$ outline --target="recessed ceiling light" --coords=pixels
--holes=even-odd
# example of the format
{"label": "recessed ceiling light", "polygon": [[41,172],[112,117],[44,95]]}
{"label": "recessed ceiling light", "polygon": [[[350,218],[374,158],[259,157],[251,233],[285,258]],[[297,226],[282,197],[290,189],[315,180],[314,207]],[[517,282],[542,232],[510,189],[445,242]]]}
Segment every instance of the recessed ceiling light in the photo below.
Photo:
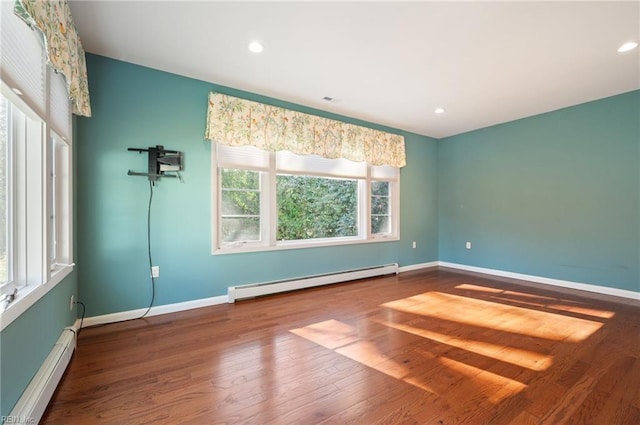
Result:
{"label": "recessed ceiling light", "polygon": [[12,88],[11,90],[16,94],[20,96],[23,96],[23,92],[17,88]]}
{"label": "recessed ceiling light", "polygon": [[436,114],[441,114],[445,112],[445,109],[441,107],[439,107],[434,110],[435,115]]}
{"label": "recessed ceiling light", "polygon": [[263,51],[264,49],[263,45],[260,42],[256,41],[252,41],[248,46],[249,50],[254,53],[259,53]]}
{"label": "recessed ceiling light", "polygon": [[638,48],[638,42],[634,41],[629,41],[620,46],[617,51],[620,53],[622,53],[627,52],[636,48],[637,46]]}

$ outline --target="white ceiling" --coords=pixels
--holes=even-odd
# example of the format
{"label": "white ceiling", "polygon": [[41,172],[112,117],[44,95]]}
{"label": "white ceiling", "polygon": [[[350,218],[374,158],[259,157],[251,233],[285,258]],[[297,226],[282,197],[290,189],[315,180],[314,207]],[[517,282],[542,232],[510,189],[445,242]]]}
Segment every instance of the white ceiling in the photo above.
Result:
{"label": "white ceiling", "polygon": [[[440,138],[625,92],[640,88],[640,48],[622,55],[617,49],[624,41],[640,39],[640,1],[622,2],[451,2],[302,2],[70,1],[72,13],[86,51],[117,59],[433,137]],[[260,54],[248,52],[247,46],[251,40],[261,40],[265,50]],[[435,115],[435,107],[446,107],[445,114]],[[334,98],[333,103],[321,99],[326,96]]]}

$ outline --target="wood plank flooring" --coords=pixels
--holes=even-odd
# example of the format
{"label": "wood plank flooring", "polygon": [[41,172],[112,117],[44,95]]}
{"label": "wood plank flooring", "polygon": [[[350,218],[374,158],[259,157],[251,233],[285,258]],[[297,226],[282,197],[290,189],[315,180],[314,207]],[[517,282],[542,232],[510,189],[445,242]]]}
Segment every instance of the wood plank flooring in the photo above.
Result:
{"label": "wood plank flooring", "polygon": [[391,424],[551,424],[640,424],[640,308],[636,305],[601,300],[440,269],[433,269],[318,288],[87,329],[81,331],[75,355],[41,423],[46,424]]}

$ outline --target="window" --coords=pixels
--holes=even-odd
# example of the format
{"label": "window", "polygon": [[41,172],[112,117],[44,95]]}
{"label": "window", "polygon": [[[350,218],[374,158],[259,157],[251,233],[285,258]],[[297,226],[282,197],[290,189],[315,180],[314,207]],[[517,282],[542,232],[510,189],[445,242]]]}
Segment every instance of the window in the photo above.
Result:
{"label": "window", "polygon": [[71,262],[70,237],[72,224],[71,219],[71,185],[70,166],[71,154],[70,147],[65,139],[53,133],[51,139],[50,175],[49,188],[51,203],[49,219],[49,266],[52,271],[58,270]]}
{"label": "window", "polygon": [[6,279],[3,293],[9,292],[16,288],[21,288],[31,284],[35,285],[44,283],[45,276],[42,264],[42,213],[44,205],[42,178],[42,155],[44,150],[43,135],[44,123],[25,106],[16,101],[11,101],[3,94],[0,98],[3,110],[1,126],[4,130],[4,141],[7,157],[2,174],[6,176],[7,188],[4,233],[2,237],[6,245],[7,253],[5,257]]}
{"label": "window", "polygon": [[220,170],[221,192],[221,242],[226,243],[240,241],[257,241],[261,240],[260,201],[260,172],[248,170],[224,168]]}
{"label": "window", "polygon": [[18,299],[9,305],[16,303],[26,294],[45,284],[55,284],[71,271],[71,150],[67,139],[48,128],[45,122],[3,83],[0,100],[0,298],[18,288]]}
{"label": "window", "polygon": [[390,207],[391,204],[389,188],[390,182],[386,181],[373,181],[371,185],[371,234],[381,234],[390,233],[391,218]]}
{"label": "window", "polygon": [[[0,175],[0,319],[2,330],[73,270],[72,230],[71,109],[65,78],[47,66],[40,34],[32,30],[12,13],[13,2],[2,2],[2,27],[2,54],[0,58]],[[4,297],[17,291],[15,299]]]}
{"label": "window", "polygon": [[277,174],[276,179],[276,198],[278,211],[277,230],[277,241],[311,240],[323,238],[358,237],[358,181],[354,179],[343,179],[297,175],[287,175]]}
{"label": "window", "polygon": [[387,166],[371,166],[342,159],[327,159],[316,156],[297,155],[287,151],[268,152],[252,147],[232,147],[215,143],[212,155],[213,173],[213,252],[218,253],[295,248],[369,242],[399,239],[399,169]]}
{"label": "window", "polygon": [[0,233],[0,294],[2,294],[2,289],[11,283],[12,277],[12,261],[10,257],[11,251],[8,247],[12,245],[12,225],[9,205],[13,205],[12,192],[11,170],[9,168],[11,154],[9,137],[8,132],[8,105],[3,97],[0,101]]}

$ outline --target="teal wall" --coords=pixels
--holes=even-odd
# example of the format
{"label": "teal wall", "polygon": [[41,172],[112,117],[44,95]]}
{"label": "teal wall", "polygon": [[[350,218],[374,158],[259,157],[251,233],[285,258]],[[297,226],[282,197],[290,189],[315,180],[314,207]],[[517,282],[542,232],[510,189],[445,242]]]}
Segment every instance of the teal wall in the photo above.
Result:
{"label": "teal wall", "polygon": [[[155,187],[152,214],[152,247],[155,263],[161,267],[155,306],[227,294],[228,286],[392,262],[407,266],[436,260],[638,291],[640,260],[640,91],[617,96],[452,137],[440,141],[371,124],[97,56],[87,55],[92,100],[93,118],[76,118],[74,134],[76,270],[0,333],[0,415],[8,414],[66,326],[73,324],[76,312],[68,312],[69,296],[77,293],[87,306],[87,317],[146,307],[150,298],[146,245],[146,217],[149,188],[146,178],[127,176],[127,169],[145,171],[145,155],[127,152],[127,148],[160,145],[185,152],[184,184],[168,178]],[[210,236],[210,142],[203,140],[207,95],[212,90],[405,135],[408,164],[401,173],[401,241],[337,247],[212,256]],[[472,241],[472,250],[465,250],[465,241]]]}
{"label": "teal wall", "polygon": [[4,329],[0,334],[0,416],[7,416],[52,349],[55,343],[62,333],[65,327],[73,325],[76,319],[76,311],[69,312],[69,298],[76,293],[77,285],[77,272],[74,271],[36,303]]}
{"label": "teal wall", "polygon": [[[146,156],[126,150],[130,147],[141,148],[158,145],[185,152],[184,185],[174,179],[163,179],[154,189],[152,212],[152,250],[154,264],[160,266],[160,278],[156,280],[156,306],[224,295],[230,285],[260,282],[393,262],[409,265],[437,260],[438,239],[437,224],[437,144],[434,139],[404,132],[409,163],[401,172],[401,241],[334,247],[211,256],[210,142],[204,140],[204,133],[208,92],[212,90],[353,123],[399,133],[395,130],[199,81],[94,55],[87,55],[88,70],[93,114],[92,118],[78,118],[78,243],[79,297],[87,305],[87,317],[147,307],[151,296],[147,254],[146,225],[149,185],[146,178],[127,176],[127,170],[146,171]],[[411,242],[415,240],[419,248],[411,249]]]}
{"label": "teal wall", "polygon": [[[640,90],[444,139],[438,142],[439,260],[468,265],[636,291],[640,291],[640,207],[640,153]],[[472,250],[465,249],[465,241],[472,241]]]}

